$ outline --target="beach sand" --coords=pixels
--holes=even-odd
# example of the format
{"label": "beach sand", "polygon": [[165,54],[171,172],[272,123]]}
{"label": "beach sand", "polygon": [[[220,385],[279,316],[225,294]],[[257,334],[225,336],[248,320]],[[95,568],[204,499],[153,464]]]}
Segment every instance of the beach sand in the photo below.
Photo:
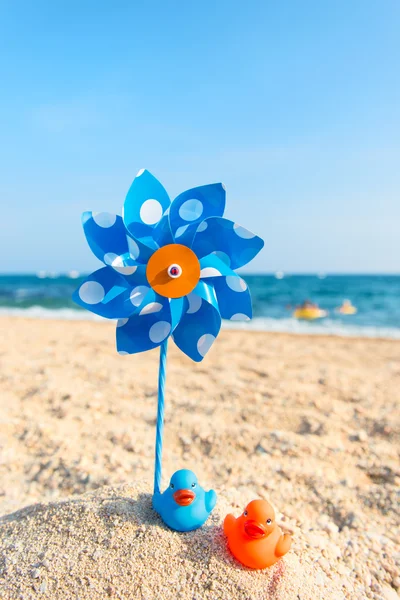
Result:
{"label": "beach sand", "polygon": [[[45,321],[1,318],[0,481],[0,515],[8,515],[0,519],[0,598],[163,598],[328,600],[355,599],[396,600],[400,586],[399,504],[400,390],[400,342],[394,341],[223,331],[202,364],[193,363],[169,343],[164,450],[164,484],[177,468],[193,468],[204,488],[214,488],[220,496],[217,507],[204,528],[189,534],[177,534],[166,529],[151,509],[158,363],[158,350],[141,355],[120,357],[115,351],[113,323]],[[228,510],[239,515],[248,501],[256,497],[266,498],[275,506],[281,527],[294,534],[292,551],[272,569],[257,573],[243,569],[230,557],[220,525]]]}

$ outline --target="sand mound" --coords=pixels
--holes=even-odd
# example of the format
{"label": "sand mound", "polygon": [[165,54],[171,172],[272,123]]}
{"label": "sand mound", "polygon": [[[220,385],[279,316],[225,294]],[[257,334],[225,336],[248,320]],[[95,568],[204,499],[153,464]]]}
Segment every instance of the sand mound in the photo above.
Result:
{"label": "sand mound", "polygon": [[312,600],[344,597],[339,584],[325,577],[319,566],[309,557],[299,534],[295,534],[294,548],[284,559],[271,568],[262,572],[249,571],[241,567],[229,554],[221,528],[222,517],[235,505],[220,495],[216,508],[204,527],[194,532],[179,534],[166,528],[151,508],[150,486],[142,484],[135,487],[129,486],[106,487],[62,502],[33,505],[0,519],[2,574],[0,581],[0,597],[4,600],[13,598],[24,599],[47,597],[53,599],[86,598],[191,599],[277,599]]}
{"label": "sand mound", "polygon": [[[117,487],[128,481],[144,481],[153,471],[158,362],[157,350],[122,359],[115,351],[115,324],[1,318],[0,487],[0,516],[37,502],[58,502],[75,494],[98,492],[63,503],[32,507],[0,521],[0,599],[15,598],[83,599],[88,598],[178,598],[258,598],[378,600],[400,600],[395,590],[400,590],[399,409],[400,341],[222,331],[211,359],[197,365],[188,359],[172,344],[169,349],[163,469],[166,477],[182,467],[193,469],[204,487],[213,485],[220,496],[216,511],[203,531],[181,536],[165,530],[150,508],[150,484],[139,488]],[[242,570],[229,558],[218,529],[228,509],[237,513],[254,497],[267,498],[281,513],[277,517],[295,532],[294,548],[277,572],[253,573]],[[155,556],[158,564],[146,566],[144,556]]]}

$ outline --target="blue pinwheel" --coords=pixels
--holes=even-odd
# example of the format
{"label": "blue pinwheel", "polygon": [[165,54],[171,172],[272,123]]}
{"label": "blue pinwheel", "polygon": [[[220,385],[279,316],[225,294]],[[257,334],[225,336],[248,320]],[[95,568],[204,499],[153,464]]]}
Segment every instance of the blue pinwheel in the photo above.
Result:
{"label": "blue pinwheel", "polygon": [[234,271],[253,259],[263,246],[263,240],[246,229],[223,217],[225,206],[225,187],[219,183],[197,187],[183,192],[171,202],[165,189],[151,173],[143,169],[135,177],[124,202],[122,217],[114,214],[85,212],[83,216],[83,228],[91,250],[105,265],[90,275],[75,292],[73,298],[79,305],[102,317],[117,319],[117,347],[119,354],[133,354],[161,346],[159,397],[159,412],[157,426],[157,439],[160,445],[156,465],[155,489],[159,489],[161,474],[161,449],[167,339],[171,336],[178,347],[194,361],[202,361],[219,333],[222,318],[234,321],[249,320],[252,315],[251,298],[246,282]]}

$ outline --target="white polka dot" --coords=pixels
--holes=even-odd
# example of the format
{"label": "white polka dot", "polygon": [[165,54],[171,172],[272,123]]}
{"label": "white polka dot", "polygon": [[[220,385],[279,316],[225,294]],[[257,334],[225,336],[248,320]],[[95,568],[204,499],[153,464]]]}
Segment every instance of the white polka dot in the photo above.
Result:
{"label": "white polka dot", "polygon": [[140,177],[145,171],[145,169],[143,168],[139,170],[136,176],[136,177]]}
{"label": "white polka dot", "polygon": [[224,191],[226,191],[226,187],[225,186],[222,182],[221,184],[221,188],[222,187]]}
{"label": "white polka dot", "polygon": [[115,255],[114,256],[114,257],[112,261],[111,260],[111,265],[116,268],[119,267],[125,267],[124,262],[121,256]]}
{"label": "white polka dot", "polygon": [[180,227],[176,230],[175,237],[176,238],[180,237],[186,231],[189,226],[190,225],[185,225]]}
{"label": "white polka dot", "polygon": [[240,276],[231,275],[226,277],[226,282],[229,288],[236,292],[242,292],[246,290],[247,289],[247,285],[244,280],[239,277]]}
{"label": "white polka dot", "polygon": [[97,213],[92,213],[92,215],[93,219],[98,226],[103,228],[107,228],[111,227],[115,224],[116,220],[116,215],[106,212],[101,212]]}
{"label": "white polka dot", "polygon": [[133,305],[137,307],[141,304],[145,296],[150,289],[148,286],[138,286],[132,289],[130,296],[130,299]]}
{"label": "white polka dot", "polygon": [[126,355],[130,354],[129,353],[123,350],[118,350],[118,354],[122,356]]}
{"label": "white polka dot", "polygon": [[137,266],[116,267],[113,266],[114,269],[119,273],[125,275],[131,275],[137,270]]}
{"label": "white polka dot", "polygon": [[193,314],[197,312],[201,308],[202,302],[202,298],[198,295],[193,292],[189,294],[188,293],[187,298],[189,302],[189,307],[187,311],[187,314]]}
{"label": "white polka dot", "polygon": [[128,321],[130,319],[126,318],[120,318],[122,319],[118,319],[117,324],[117,328],[124,326]]}
{"label": "white polka dot", "polygon": [[246,239],[250,239],[256,237],[253,233],[243,227],[239,225],[235,224],[233,228],[235,233],[240,237]]}
{"label": "white polka dot", "polygon": [[194,221],[201,217],[203,210],[203,204],[199,200],[195,199],[191,199],[186,201],[180,206],[179,210],[179,214],[182,219],[186,221]]}
{"label": "white polka dot", "polygon": [[162,310],[163,307],[161,303],[156,302],[152,302],[143,307],[139,314],[142,315],[150,314],[152,313],[156,313]]}
{"label": "white polka dot", "polygon": [[127,236],[127,240],[130,256],[135,260],[137,259],[140,253],[140,250],[138,245],[135,240]]}
{"label": "white polka dot", "polygon": [[237,313],[233,315],[230,318],[231,321],[249,321],[250,319],[251,318],[243,313]]}
{"label": "white polka dot", "polygon": [[171,324],[166,321],[159,321],[152,325],[149,331],[149,336],[150,340],[154,343],[159,343],[166,339],[169,334],[171,329]]}
{"label": "white polka dot", "polygon": [[153,225],[158,222],[161,218],[163,213],[163,208],[159,201],[152,199],[147,199],[142,205],[140,209],[140,217],[144,224]]}
{"label": "white polka dot", "polygon": [[102,285],[95,281],[90,281],[82,284],[79,290],[79,296],[84,303],[92,305],[100,303],[103,299],[105,295],[105,291]]}
{"label": "white polka dot", "polygon": [[137,266],[133,265],[128,266],[124,265],[124,262],[121,256],[116,256],[111,265],[117,272],[126,275],[131,275],[137,270]]}
{"label": "white polka dot", "polygon": [[116,272],[126,275],[131,275],[137,270],[137,266],[125,266],[122,258],[114,253],[108,253],[104,255],[104,262],[108,265],[113,267]]}
{"label": "white polka dot", "polygon": [[206,267],[200,270],[200,278],[208,277],[221,276],[222,274],[216,268],[210,267]]}
{"label": "white polka dot", "polygon": [[225,253],[221,251],[215,251],[211,253],[214,254],[216,256],[223,262],[228,266],[230,266],[231,262],[231,261],[228,255]]}
{"label": "white polka dot", "polygon": [[104,261],[107,265],[111,266],[114,260],[118,258],[118,255],[114,253],[110,252],[104,255]]}
{"label": "white polka dot", "polygon": [[208,224],[206,220],[205,220],[201,222],[197,229],[197,232],[202,232],[206,230],[208,226]]}
{"label": "white polka dot", "polygon": [[203,334],[199,339],[197,343],[197,349],[199,353],[202,357],[204,357],[211,347],[215,339],[215,336],[211,334]]}

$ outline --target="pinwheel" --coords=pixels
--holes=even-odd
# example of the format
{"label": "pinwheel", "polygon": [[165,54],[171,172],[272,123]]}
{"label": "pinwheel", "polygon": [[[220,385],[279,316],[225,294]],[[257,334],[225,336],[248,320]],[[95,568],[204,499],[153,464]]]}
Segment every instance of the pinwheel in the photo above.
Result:
{"label": "pinwheel", "polygon": [[263,246],[263,240],[246,229],[223,217],[225,206],[225,187],[220,183],[201,186],[183,192],[171,202],[165,189],[151,173],[142,169],[135,178],[125,199],[122,216],[108,213],[85,212],[82,219],[84,231],[91,250],[104,266],[90,275],[75,292],[73,297],[76,303],[96,314],[111,319],[118,319],[116,332],[118,353],[123,355],[141,352],[160,346],[159,396],[157,420],[155,477],[154,488],[155,494],[160,492],[163,421],[167,342],[170,336],[185,354],[195,361],[201,361],[212,346],[221,328],[221,318],[236,321],[252,319],[251,299],[247,284],[235,271],[253,259]]}

